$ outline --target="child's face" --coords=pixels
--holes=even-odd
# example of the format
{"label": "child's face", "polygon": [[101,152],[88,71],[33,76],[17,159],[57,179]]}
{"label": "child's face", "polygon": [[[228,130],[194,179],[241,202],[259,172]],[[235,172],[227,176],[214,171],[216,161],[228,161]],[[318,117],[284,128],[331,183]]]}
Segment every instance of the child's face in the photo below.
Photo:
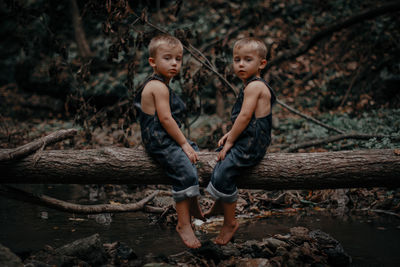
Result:
{"label": "child's face", "polygon": [[150,65],[151,65],[156,73],[162,76],[168,80],[168,81],[179,73],[182,63],[182,59],[183,51],[182,47],[177,45],[176,46],[168,45],[160,45],[157,50],[155,58],[150,57],[149,60]]}
{"label": "child's face", "polygon": [[261,71],[266,65],[266,60],[261,58],[258,53],[253,47],[249,46],[243,46],[239,47],[235,47],[233,51],[233,66],[235,74],[241,79],[245,81],[253,76],[259,76]]}

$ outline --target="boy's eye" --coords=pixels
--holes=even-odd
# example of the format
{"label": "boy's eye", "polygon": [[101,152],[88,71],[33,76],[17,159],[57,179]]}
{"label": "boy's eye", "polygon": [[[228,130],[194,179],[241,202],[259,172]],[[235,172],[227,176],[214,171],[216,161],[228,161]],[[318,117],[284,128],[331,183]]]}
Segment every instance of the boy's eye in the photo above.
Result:
{"label": "boy's eye", "polygon": [[239,58],[235,58],[234,60],[235,62],[239,62],[241,60]]}

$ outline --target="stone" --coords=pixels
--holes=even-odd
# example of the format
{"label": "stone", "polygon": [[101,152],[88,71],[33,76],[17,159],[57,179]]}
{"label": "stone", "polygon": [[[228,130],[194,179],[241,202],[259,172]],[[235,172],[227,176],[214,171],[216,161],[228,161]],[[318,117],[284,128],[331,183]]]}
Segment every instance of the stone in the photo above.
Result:
{"label": "stone", "polygon": [[10,249],[0,244],[0,266],[15,267],[23,267],[24,265],[19,257],[13,253]]}

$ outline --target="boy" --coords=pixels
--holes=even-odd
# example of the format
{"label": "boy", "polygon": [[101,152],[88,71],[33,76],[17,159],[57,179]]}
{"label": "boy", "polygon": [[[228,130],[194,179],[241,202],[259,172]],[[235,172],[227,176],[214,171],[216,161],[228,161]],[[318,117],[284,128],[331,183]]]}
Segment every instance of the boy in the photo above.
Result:
{"label": "boy", "polygon": [[176,229],[185,245],[191,248],[197,248],[202,245],[196,237],[191,226],[191,215],[200,219],[204,219],[196,197],[200,195],[196,168],[194,164],[198,160],[197,147],[194,143],[186,139],[180,129],[182,119],[185,112],[185,104],[172,90],[168,85],[171,79],[179,73],[182,64],[183,46],[177,38],[165,34],[154,37],[149,43],[149,63],[153,69],[153,75],[146,80],[142,88],[135,97],[135,106],[138,112],[138,119],[140,123],[142,140],[146,150],[164,169],[167,176],[173,180],[173,196],[176,206],[178,221]]}
{"label": "boy", "polygon": [[206,189],[216,201],[211,208],[205,215],[207,217],[223,212],[224,216],[224,222],[221,230],[215,241],[217,244],[224,245],[230,241],[239,226],[238,222],[235,218],[235,211],[238,194],[235,178],[244,179],[244,177],[239,177],[241,168],[253,166],[260,162],[264,156],[271,139],[271,128],[272,118],[271,109],[276,99],[275,94],[265,81],[260,76],[261,69],[264,69],[267,63],[266,58],[267,49],[264,43],[260,40],[256,38],[245,38],[239,40],[234,44],[233,53],[233,66],[235,74],[243,81],[244,85],[239,94],[234,105],[231,113],[232,129],[219,140],[218,146],[223,146],[218,155],[217,162],[212,175],[211,180]]}

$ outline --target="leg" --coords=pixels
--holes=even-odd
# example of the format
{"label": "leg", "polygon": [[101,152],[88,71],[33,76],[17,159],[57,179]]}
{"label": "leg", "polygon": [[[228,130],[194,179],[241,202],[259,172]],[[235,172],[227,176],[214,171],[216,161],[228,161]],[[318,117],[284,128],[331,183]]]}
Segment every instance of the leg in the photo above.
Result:
{"label": "leg", "polygon": [[211,208],[205,213],[204,212],[204,217],[207,218],[211,218],[209,217],[220,215],[224,213],[223,207],[222,206],[222,202],[220,200],[216,200],[213,204]]}
{"label": "leg", "polygon": [[206,218],[205,218],[198,202],[198,198],[197,197],[193,197],[191,198],[190,199],[190,215],[194,217],[195,218],[199,219],[203,221],[206,221]]}
{"label": "leg", "polygon": [[235,216],[236,202],[231,203],[223,202],[222,201],[222,205],[224,212],[224,221],[223,226],[219,234],[215,240],[215,243],[220,245],[224,245],[228,243],[231,240],[239,226],[239,224],[236,219]]}
{"label": "leg", "polygon": [[176,229],[185,245],[190,248],[199,248],[201,245],[200,241],[199,241],[195,235],[191,226],[189,208],[190,210],[190,204],[191,200],[189,198],[179,202],[176,202],[176,209],[178,217],[178,223],[176,227]]}

